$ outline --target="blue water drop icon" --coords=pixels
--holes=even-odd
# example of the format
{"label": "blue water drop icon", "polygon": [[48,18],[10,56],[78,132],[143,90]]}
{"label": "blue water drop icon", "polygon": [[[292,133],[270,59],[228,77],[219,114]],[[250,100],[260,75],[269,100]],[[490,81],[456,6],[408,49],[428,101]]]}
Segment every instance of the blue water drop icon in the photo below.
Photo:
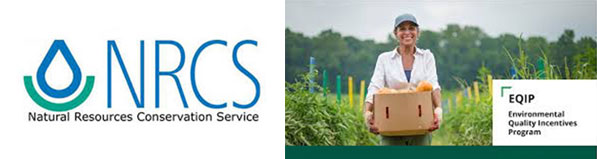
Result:
{"label": "blue water drop icon", "polygon": [[[63,98],[72,95],[76,91],[79,86],[81,82],[82,74],[81,76],[81,71],[79,67],[67,46],[64,40],[54,40],[51,46],[39,67],[37,71],[37,82],[41,90],[46,94],[51,97],[58,98]],[[49,86],[46,80],[46,73],[49,66],[55,58],[59,50],[61,52],[71,71],[73,75],[73,79],[69,86],[63,89],[59,90],[53,88]]]}

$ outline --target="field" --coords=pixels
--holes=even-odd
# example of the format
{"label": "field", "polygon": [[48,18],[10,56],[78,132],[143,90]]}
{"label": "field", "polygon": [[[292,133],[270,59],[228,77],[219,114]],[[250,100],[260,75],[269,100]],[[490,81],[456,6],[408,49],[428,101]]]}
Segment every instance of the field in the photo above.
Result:
{"label": "field", "polygon": [[[331,94],[328,89],[326,97],[321,92],[325,91],[317,83],[309,84],[309,79],[316,78],[317,74],[303,74],[301,79],[293,83],[286,83],[286,145],[375,145],[379,143],[378,137],[367,131],[359,104],[359,94],[354,94],[354,104],[352,109],[348,103],[348,94],[341,94],[341,101],[337,101],[336,94]],[[442,90],[443,121],[441,127],[433,133],[432,145],[492,145],[492,106],[491,83],[495,74],[485,67],[477,69],[477,76],[476,80],[469,82],[455,78],[459,82],[460,88],[446,90]],[[557,67],[547,56],[537,57],[541,62],[530,62],[528,57],[521,45],[519,43],[519,52],[515,55],[505,49],[506,56],[510,59],[512,69],[508,75],[496,75],[508,79],[597,79],[596,55],[594,48],[588,48],[586,52],[574,58],[574,66],[568,66],[565,59],[563,68]],[[311,93],[308,86],[314,87],[315,92]],[[354,93],[359,92],[355,88]]]}

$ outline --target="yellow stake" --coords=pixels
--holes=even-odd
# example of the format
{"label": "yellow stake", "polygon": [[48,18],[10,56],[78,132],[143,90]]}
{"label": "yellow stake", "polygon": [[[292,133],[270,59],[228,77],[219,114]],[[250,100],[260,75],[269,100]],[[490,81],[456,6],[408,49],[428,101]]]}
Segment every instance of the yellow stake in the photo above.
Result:
{"label": "yellow stake", "polygon": [[473,88],[474,86],[474,91],[475,95],[474,93],[475,98],[475,102],[478,103],[480,100],[479,93],[478,82],[476,81],[474,81]]}
{"label": "yellow stake", "polygon": [[360,109],[362,112],[364,103],[364,99],[365,93],[364,95],[365,89],[365,81],[363,80],[361,80],[360,85],[360,92],[359,103]]}
{"label": "yellow stake", "polygon": [[492,96],[492,92],[493,94],[492,89],[492,75],[488,75],[487,77],[488,83],[489,92],[490,96]]}
{"label": "yellow stake", "polygon": [[353,85],[352,78],[350,75],[348,78],[348,88],[349,102],[350,108],[353,108]]}
{"label": "yellow stake", "polygon": [[457,109],[459,107],[461,107],[462,103],[461,104],[463,94],[462,91],[460,91],[457,93],[456,100],[456,105]]}

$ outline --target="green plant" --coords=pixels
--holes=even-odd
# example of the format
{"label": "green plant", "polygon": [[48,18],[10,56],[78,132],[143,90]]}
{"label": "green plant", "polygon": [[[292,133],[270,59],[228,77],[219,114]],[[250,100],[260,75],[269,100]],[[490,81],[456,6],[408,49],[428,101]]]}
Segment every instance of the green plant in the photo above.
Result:
{"label": "green plant", "polygon": [[595,48],[587,47],[586,47],[584,53],[575,55],[573,58],[573,60],[575,64],[572,74],[574,78],[581,79],[597,79],[597,54],[595,50]]}
{"label": "green plant", "polygon": [[[522,46],[522,40],[519,40],[518,45],[518,57],[514,57],[510,51],[504,47],[506,54],[509,58],[512,66],[516,72],[515,76],[510,78],[521,79],[568,79],[597,79],[597,55],[594,48],[588,47],[584,48],[583,53],[577,53],[573,58],[574,67],[569,67],[568,60],[569,58],[565,56],[563,57],[564,69],[563,75],[558,66],[549,62],[552,62],[541,48],[540,51],[543,56],[538,58],[544,61],[544,66],[545,70],[539,70],[529,61],[525,51]],[[541,76],[542,73],[545,76]]]}
{"label": "green plant", "polygon": [[[461,102],[459,103],[455,101],[455,106],[449,111],[445,111],[442,124],[439,130],[434,133],[434,140],[438,139],[445,142],[441,144],[458,145],[492,145],[492,98],[490,93],[488,90],[487,81],[481,77],[485,77],[491,74],[491,72],[483,67],[478,70],[481,83],[479,83],[480,99],[477,103],[474,99],[468,99],[467,97],[463,97]],[[460,84],[463,89],[469,86],[463,79],[455,78]],[[452,96],[445,96],[448,98],[453,98],[453,96],[458,94],[448,92],[444,93]]]}
{"label": "green plant", "polygon": [[491,145],[492,141],[492,113],[491,98],[487,93],[483,93],[480,103],[475,103],[474,100],[463,100],[462,105],[447,114],[445,114],[443,127],[444,131],[449,132],[449,137],[450,144],[459,145]]}
{"label": "green plant", "polygon": [[315,74],[302,75],[300,80],[293,83],[286,83],[285,100],[285,131],[286,145],[374,145],[380,142],[378,138],[367,130],[363,116],[360,111],[350,108],[345,100],[337,105],[335,101],[330,101],[319,93],[310,93],[307,87],[311,86],[319,91],[323,90],[319,85],[315,84],[309,85],[308,79],[315,76]]}

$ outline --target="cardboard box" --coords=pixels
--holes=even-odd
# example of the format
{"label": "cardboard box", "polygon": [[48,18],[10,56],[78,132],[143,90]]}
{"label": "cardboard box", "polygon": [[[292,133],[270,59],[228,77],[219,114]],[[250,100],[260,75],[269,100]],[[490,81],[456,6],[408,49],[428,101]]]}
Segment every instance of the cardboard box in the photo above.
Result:
{"label": "cardboard box", "polygon": [[428,129],[432,126],[433,120],[432,98],[430,90],[425,92],[402,93],[396,94],[375,94],[373,98],[374,110],[374,118],[375,124],[379,129],[379,134],[387,136],[401,136],[418,135],[428,133]]}

